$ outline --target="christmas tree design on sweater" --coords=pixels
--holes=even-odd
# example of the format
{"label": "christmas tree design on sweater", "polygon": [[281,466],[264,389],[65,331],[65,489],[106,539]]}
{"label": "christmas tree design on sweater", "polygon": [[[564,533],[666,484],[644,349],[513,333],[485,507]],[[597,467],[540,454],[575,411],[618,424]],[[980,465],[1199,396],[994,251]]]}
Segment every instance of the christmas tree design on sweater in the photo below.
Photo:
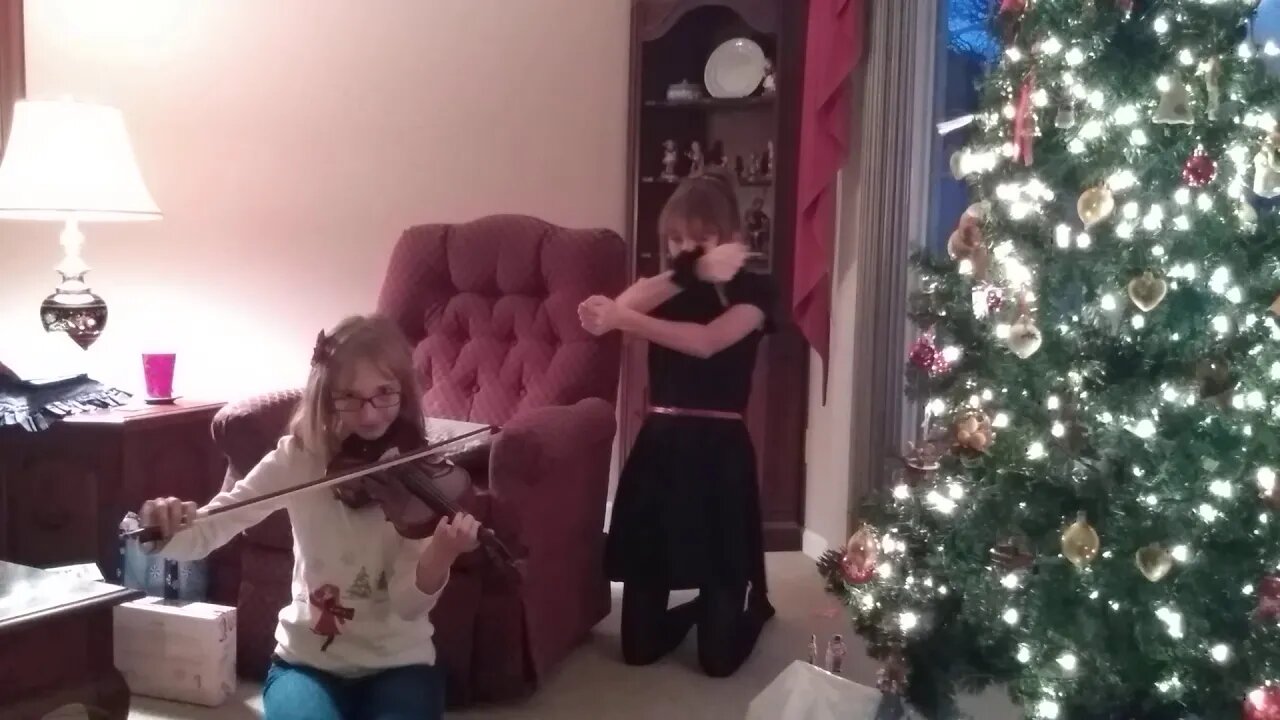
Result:
{"label": "christmas tree design on sweater", "polygon": [[372,591],[369,576],[366,569],[362,566],[351,586],[347,589],[346,594],[352,597],[362,599],[367,599],[371,597]]}

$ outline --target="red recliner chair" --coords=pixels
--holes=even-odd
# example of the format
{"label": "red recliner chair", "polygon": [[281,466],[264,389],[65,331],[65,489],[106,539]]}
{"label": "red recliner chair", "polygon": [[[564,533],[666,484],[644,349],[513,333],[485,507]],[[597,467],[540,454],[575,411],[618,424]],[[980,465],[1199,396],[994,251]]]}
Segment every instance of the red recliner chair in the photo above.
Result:
{"label": "red recliner chair", "polygon": [[[602,573],[603,529],[615,424],[613,402],[619,375],[620,345],[616,335],[598,339],[581,330],[575,308],[593,294],[617,295],[626,281],[622,239],[610,231],[564,229],[530,217],[503,214],[456,225],[422,225],[407,230],[394,248],[377,309],[396,321],[414,346],[427,416],[502,425],[491,449],[486,477],[477,477],[480,519],[528,551],[526,573],[516,589],[489,584],[477,573],[458,567],[433,614],[439,662],[447,673],[450,706],[525,696],[551,667],[566,656],[610,610],[609,586]],[[290,598],[292,543],[287,515],[279,512],[246,533],[214,558],[215,588],[238,608],[239,671],[247,677],[263,677],[268,666],[277,614]],[[300,394],[297,390],[261,396],[226,406],[213,421],[214,439],[229,459],[232,477],[246,473],[275,445]]]}

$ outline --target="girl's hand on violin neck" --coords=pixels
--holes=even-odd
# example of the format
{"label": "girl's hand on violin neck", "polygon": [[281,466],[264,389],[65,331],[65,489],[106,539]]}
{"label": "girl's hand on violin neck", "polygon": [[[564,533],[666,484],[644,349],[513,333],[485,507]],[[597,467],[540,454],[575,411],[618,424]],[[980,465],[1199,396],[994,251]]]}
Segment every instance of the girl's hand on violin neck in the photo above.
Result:
{"label": "girl's hand on violin neck", "polygon": [[195,502],[182,501],[174,497],[164,497],[145,501],[138,515],[143,526],[158,528],[163,539],[161,545],[169,540],[179,530],[190,526],[197,516],[197,506]]}
{"label": "girl's hand on violin neck", "polygon": [[451,519],[443,517],[438,524],[432,538],[432,544],[450,563],[460,555],[477,549],[479,545],[478,536],[481,524],[474,517],[466,513],[459,513]]}
{"label": "girl's hand on violin neck", "polygon": [[602,296],[593,296],[584,301],[579,305],[578,312],[581,324],[585,330],[593,335],[599,336],[619,328],[622,315],[625,310],[613,300]]}

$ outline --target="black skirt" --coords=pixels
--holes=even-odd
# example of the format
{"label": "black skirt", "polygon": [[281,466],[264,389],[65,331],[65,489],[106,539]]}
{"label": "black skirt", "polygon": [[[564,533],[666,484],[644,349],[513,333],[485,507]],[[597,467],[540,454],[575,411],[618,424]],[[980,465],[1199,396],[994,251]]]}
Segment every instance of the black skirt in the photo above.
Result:
{"label": "black skirt", "polygon": [[670,589],[688,589],[714,585],[740,585],[750,582],[756,590],[765,591],[763,539],[755,452],[747,428],[741,421],[693,417],[650,415],[646,420],[622,472],[614,502],[605,556],[606,573],[611,580],[664,586]]}

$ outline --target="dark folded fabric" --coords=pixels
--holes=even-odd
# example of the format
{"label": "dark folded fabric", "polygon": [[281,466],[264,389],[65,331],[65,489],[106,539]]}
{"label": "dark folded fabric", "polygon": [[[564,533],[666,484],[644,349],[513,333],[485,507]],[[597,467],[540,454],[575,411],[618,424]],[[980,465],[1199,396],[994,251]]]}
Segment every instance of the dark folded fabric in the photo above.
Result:
{"label": "dark folded fabric", "polygon": [[107,386],[84,375],[43,381],[24,381],[9,373],[0,372],[0,426],[17,425],[33,432],[47,429],[57,419],[84,412],[123,405],[131,398],[130,393]]}

